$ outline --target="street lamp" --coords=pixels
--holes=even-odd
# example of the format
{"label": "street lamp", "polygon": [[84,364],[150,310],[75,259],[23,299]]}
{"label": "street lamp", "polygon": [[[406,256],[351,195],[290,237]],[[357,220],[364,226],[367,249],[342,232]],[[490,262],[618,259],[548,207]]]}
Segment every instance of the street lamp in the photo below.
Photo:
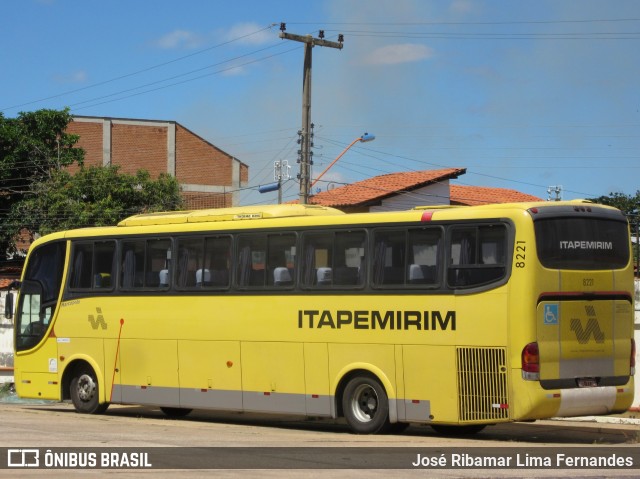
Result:
{"label": "street lamp", "polygon": [[329,165],[311,184],[310,187],[310,190],[328,170],[357,142],[366,142],[375,140],[375,135],[370,134],[365,132],[362,136],[357,138],[350,143]]}

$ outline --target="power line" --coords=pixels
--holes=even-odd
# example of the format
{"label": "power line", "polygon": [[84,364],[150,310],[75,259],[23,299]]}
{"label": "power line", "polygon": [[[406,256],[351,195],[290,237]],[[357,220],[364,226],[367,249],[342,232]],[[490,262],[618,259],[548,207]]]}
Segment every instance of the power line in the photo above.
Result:
{"label": "power line", "polygon": [[71,90],[39,99],[0,109],[0,111],[5,111],[65,96],[90,89],[141,74],[193,57],[212,50],[244,39],[272,28],[275,24],[274,23],[255,31],[215,45],[174,59],[166,62],[161,63],[139,70],[99,82],[83,87]]}
{"label": "power line", "polygon": [[428,39],[484,40],[636,40],[640,39],[640,32],[596,32],[574,33],[495,33],[497,32],[483,33],[479,32],[469,33],[437,32],[407,32],[351,31],[347,31],[343,32],[354,37],[399,38]]}
{"label": "power line", "polygon": [[[457,22],[440,21],[424,22],[323,22],[324,25],[346,25],[369,26],[423,26],[427,25],[431,26],[436,25],[509,25],[532,24],[575,24],[598,23],[605,23],[610,22],[615,23],[640,22],[640,18],[614,18],[612,19],[589,19],[567,20],[545,20],[513,21]],[[314,22],[286,22],[293,25],[318,25]]]}
{"label": "power line", "polygon": [[[406,156],[385,152],[368,147],[361,147],[358,149],[363,150],[371,151],[378,154],[383,154],[387,156],[409,161],[429,166],[440,168],[450,168],[451,166],[436,163],[423,160],[419,160]],[[467,169],[467,174],[488,178],[500,180],[505,182],[528,186],[532,186],[538,188],[544,188],[546,192],[547,185],[536,184],[523,181],[510,179],[492,175],[480,173]],[[583,195],[589,197],[595,197],[600,195],[565,189],[565,191],[579,195]],[[418,171],[410,168],[407,171]],[[346,164],[350,162],[343,162],[342,167]]]}
{"label": "power line", "polygon": [[[237,68],[259,62],[281,55],[297,50],[299,47],[284,51],[249,61],[213,72],[166,85],[113,99],[91,104],[80,108],[73,108],[73,111],[77,111],[101,105],[134,97],[171,87],[191,82],[197,80],[226,72]],[[76,105],[111,97],[151,85],[164,82],[168,80],[160,80],[162,81],[153,82],[147,85],[144,85],[112,94],[75,104]]]}

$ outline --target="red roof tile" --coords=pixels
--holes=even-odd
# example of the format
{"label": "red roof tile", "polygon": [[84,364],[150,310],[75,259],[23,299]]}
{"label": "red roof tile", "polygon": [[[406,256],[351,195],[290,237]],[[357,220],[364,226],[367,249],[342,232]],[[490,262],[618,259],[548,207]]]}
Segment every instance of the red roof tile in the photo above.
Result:
{"label": "red roof tile", "polygon": [[476,205],[502,203],[519,202],[542,201],[539,197],[522,193],[511,189],[486,187],[450,185],[450,200],[451,204],[472,206]]}
{"label": "red roof tile", "polygon": [[375,177],[355,183],[319,193],[309,198],[309,203],[332,207],[343,206],[365,205],[380,201],[387,197],[393,196],[399,193],[414,190],[441,181],[456,178],[466,172],[466,168],[446,168],[448,169],[393,173]]}

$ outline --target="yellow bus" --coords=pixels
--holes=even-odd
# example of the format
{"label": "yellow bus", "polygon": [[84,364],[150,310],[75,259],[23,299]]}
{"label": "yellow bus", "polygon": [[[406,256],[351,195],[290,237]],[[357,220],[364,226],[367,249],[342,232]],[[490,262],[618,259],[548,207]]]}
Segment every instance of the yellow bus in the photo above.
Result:
{"label": "yellow bus", "polygon": [[78,413],[103,413],[110,403],[159,406],[167,415],[182,416],[195,408],[345,419],[353,433],[373,433],[403,429],[408,423],[423,423],[440,432],[474,433],[489,424],[554,417],[621,413],[631,405],[634,391],[635,349],[633,338],[633,273],[628,222],[620,210],[580,201],[457,207],[425,207],[399,212],[346,214],[334,209],[310,205],[276,205],[138,215],[121,221],[117,226],[71,230],[39,238],[30,249],[20,286],[15,325],[15,381],[19,397],[72,401]]}

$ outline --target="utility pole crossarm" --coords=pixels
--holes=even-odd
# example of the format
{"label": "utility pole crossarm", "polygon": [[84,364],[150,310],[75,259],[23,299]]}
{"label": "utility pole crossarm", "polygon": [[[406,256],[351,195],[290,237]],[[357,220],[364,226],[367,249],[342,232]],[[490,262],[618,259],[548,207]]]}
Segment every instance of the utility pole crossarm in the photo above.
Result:
{"label": "utility pole crossarm", "polygon": [[316,38],[310,35],[303,35],[293,34],[286,32],[280,32],[279,37],[282,39],[292,40],[308,44],[312,46],[318,46],[334,48],[341,49],[343,48],[343,42],[336,42],[325,40],[320,38]]}

